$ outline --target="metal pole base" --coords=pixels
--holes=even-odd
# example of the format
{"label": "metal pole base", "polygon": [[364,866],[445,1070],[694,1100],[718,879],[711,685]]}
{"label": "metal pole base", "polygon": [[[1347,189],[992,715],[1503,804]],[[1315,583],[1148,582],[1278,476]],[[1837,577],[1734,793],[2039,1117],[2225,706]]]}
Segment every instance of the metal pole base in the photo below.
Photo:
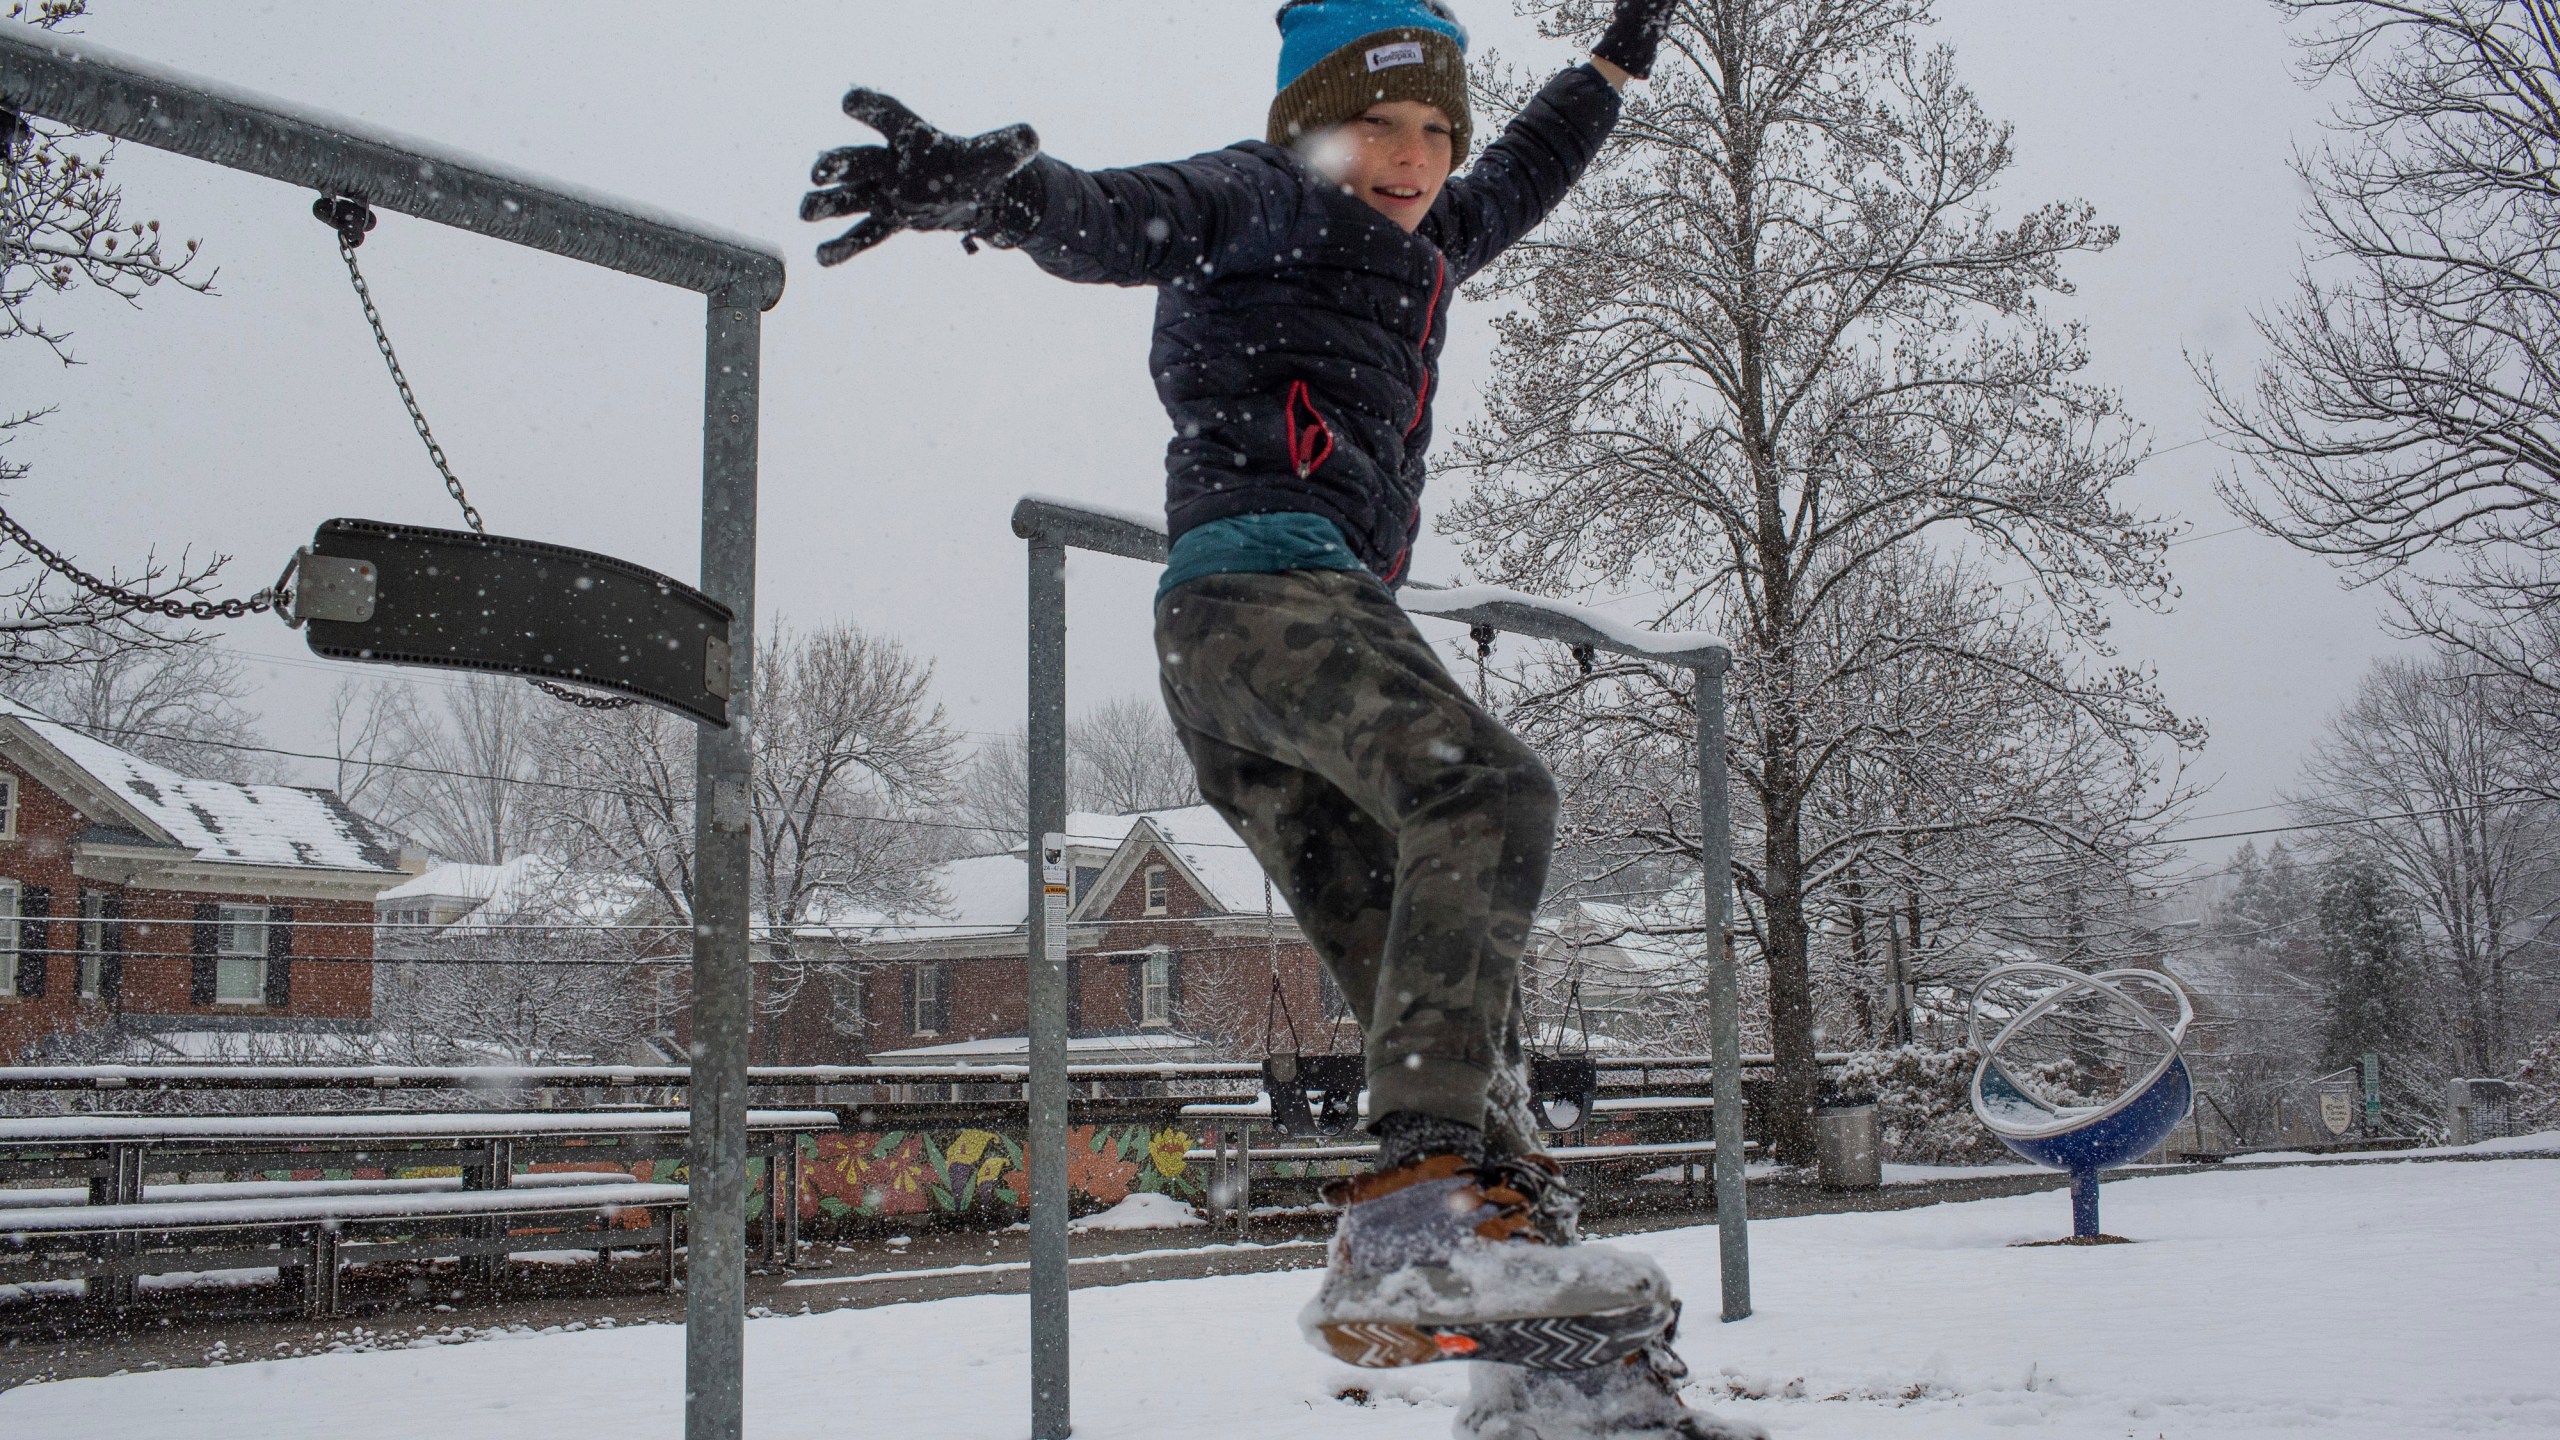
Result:
{"label": "metal pole base", "polygon": [[2094,1239],[2101,1234],[2099,1219],[2099,1172],[2093,1168],[2072,1171],[2071,1195],[2075,1239]]}

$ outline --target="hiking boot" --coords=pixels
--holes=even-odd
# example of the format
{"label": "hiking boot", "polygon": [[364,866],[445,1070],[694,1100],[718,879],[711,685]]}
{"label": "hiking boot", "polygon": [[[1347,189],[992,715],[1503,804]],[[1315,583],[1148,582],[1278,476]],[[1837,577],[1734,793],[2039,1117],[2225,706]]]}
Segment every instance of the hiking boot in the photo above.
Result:
{"label": "hiking boot", "polygon": [[1541,1154],[1480,1162],[1445,1153],[1326,1186],[1325,1198],[1342,1208],[1323,1284],[1299,1318],[1311,1343],[1349,1364],[1378,1369],[1455,1359],[1489,1360],[1544,1370],[1583,1370],[1623,1359],[1669,1328],[1677,1313],[1668,1281],[1649,1258],[1608,1246],[1551,1244],[1541,1230],[1562,1183],[1555,1163]]}
{"label": "hiking boot", "polygon": [[1684,1404],[1678,1390],[1687,1368],[1669,1346],[1667,1334],[1619,1360],[1598,1367],[1567,1371],[1540,1371],[1500,1365],[1479,1366],[1472,1377],[1470,1395],[1452,1429],[1458,1440],[1768,1440],[1767,1432],[1753,1423],[1724,1419]]}

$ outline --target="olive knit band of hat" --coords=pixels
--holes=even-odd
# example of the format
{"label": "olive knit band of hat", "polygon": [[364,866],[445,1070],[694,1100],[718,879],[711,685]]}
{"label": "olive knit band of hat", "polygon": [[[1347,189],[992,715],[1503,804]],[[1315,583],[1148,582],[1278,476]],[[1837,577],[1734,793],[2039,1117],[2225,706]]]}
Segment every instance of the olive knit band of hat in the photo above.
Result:
{"label": "olive knit band of hat", "polygon": [[1397,27],[1368,34],[1329,53],[1299,74],[1278,93],[1270,107],[1267,138],[1273,144],[1294,145],[1317,132],[1352,121],[1378,102],[1414,101],[1436,106],[1447,116],[1452,128],[1452,169],[1464,164],[1472,135],[1464,54],[1460,41],[1435,28]]}

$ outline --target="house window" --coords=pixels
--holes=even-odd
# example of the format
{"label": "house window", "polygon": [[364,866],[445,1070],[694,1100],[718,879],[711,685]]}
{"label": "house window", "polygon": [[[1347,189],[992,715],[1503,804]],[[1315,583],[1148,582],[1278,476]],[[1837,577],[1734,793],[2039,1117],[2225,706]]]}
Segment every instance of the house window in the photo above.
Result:
{"label": "house window", "polygon": [[1161,866],[1148,867],[1145,873],[1144,908],[1146,914],[1157,915],[1166,913],[1169,893],[1169,880],[1167,868]]}
{"label": "house window", "polygon": [[1072,888],[1071,901],[1080,903],[1101,875],[1101,867],[1091,866],[1076,866],[1072,873]]}
{"label": "house window", "polygon": [[948,1009],[949,967],[942,964],[917,964],[912,971],[913,1001],[910,1014],[911,1033],[918,1035],[940,1034],[946,1025]]}
{"label": "house window", "polygon": [[0,880],[0,1003],[14,999],[18,991],[19,948],[21,931],[19,922],[21,894],[19,882]]}
{"label": "house window", "polygon": [[78,997],[85,1000],[101,999],[105,955],[106,895],[95,891],[82,891],[78,904]]}
{"label": "house window", "polygon": [[18,835],[18,819],[19,799],[18,782],[15,776],[0,775],[0,839],[15,839]]}
{"label": "house window", "polygon": [[269,912],[265,907],[227,905],[220,907],[215,998],[218,1004],[263,1004],[265,999]]}
{"label": "house window", "polygon": [[1149,953],[1143,962],[1140,1015],[1140,1024],[1150,1027],[1165,1027],[1171,1024],[1172,1000],[1172,958],[1168,950],[1158,949]]}

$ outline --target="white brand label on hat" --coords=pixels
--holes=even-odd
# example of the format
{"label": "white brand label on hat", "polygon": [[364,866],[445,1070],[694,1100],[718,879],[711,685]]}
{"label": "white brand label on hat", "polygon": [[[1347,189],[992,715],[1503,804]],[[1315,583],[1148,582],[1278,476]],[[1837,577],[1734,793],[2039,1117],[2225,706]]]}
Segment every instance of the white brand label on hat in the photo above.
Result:
{"label": "white brand label on hat", "polygon": [[1409,41],[1379,47],[1369,50],[1366,55],[1367,70],[1372,73],[1386,69],[1425,63],[1424,47],[1420,41]]}

